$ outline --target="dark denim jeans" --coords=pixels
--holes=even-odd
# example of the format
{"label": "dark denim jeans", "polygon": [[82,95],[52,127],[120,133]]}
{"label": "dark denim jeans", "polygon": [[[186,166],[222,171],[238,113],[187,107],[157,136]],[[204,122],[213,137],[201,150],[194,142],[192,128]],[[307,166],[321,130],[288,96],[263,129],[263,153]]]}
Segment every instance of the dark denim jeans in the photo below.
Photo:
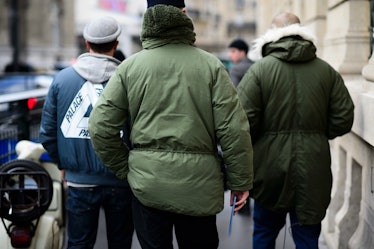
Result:
{"label": "dark denim jeans", "polygon": [[[255,202],[253,218],[254,220],[253,243],[253,249],[275,249],[275,242],[280,231],[286,223],[286,217],[287,213],[278,213],[272,212],[260,206]],[[300,225],[298,222],[295,211],[289,212],[292,234],[293,239],[297,249],[318,249],[318,243],[319,237],[321,230],[321,224],[309,225]]]}
{"label": "dark denim jeans", "polygon": [[130,249],[131,247],[134,229],[132,217],[132,210],[131,206],[132,198],[132,193],[130,187],[120,187],[99,186],[95,187],[84,188],[68,187],[67,207],[68,237],[68,249],[92,249],[95,243],[97,234],[99,216],[101,207],[103,208],[105,215],[108,244],[108,249]]}

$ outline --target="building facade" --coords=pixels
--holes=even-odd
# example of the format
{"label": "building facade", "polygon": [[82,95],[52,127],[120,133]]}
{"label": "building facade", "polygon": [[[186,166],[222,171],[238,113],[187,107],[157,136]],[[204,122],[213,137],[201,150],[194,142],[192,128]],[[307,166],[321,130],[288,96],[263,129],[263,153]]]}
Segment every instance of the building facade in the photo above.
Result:
{"label": "building facade", "polygon": [[[146,9],[146,1],[130,0],[20,0],[0,0],[0,71],[4,71],[6,65],[13,63],[26,64],[38,70],[46,70],[53,69],[56,64],[66,64],[84,51],[85,47],[82,43],[82,33],[84,25],[93,18],[100,15],[111,15],[119,21],[123,31],[120,37],[120,49],[128,56],[140,50],[141,46],[140,37],[142,17]],[[188,0],[186,4],[187,13],[193,20],[197,37],[196,45],[210,52],[217,53],[224,53],[232,39],[240,37],[249,42],[255,37],[257,13],[256,9],[258,0],[235,0],[231,1],[221,0]]]}
{"label": "building facade", "polygon": [[249,42],[254,39],[256,33],[257,7],[258,0],[233,0],[229,1],[225,0],[188,0],[186,3],[188,15],[191,17],[194,23],[197,36],[196,45],[210,52],[218,53],[226,49],[229,43],[236,38],[241,38]]}
{"label": "building facade", "polygon": [[0,3],[0,71],[4,71],[6,66],[12,64],[28,65],[37,70],[51,69],[57,63],[62,60],[68,60],[76,56],[76,40],[74,32],[74,2],[71,0],[66,1],[62,0],[1,0]]}
{"label": "building facade", "polygon": [[333,179],[332,199],[322,226],[322,235],[329,249],[367,249],[374,248],[374,148],[374,117],[373,113],[374,103],[374,59],[371,54],[373,37],[373,0],[260,0],[258,7],[258,35],[262,34],[270,27],[270,23],[274,15],[282,11],[288,11],[297,14],[300,18],[302,23],[311,29],[318,36],[317,52],[320,57],[330,63],[335,69],[341,73],[355,103],[355,119],[351,133],[330,141],[331,147]]}

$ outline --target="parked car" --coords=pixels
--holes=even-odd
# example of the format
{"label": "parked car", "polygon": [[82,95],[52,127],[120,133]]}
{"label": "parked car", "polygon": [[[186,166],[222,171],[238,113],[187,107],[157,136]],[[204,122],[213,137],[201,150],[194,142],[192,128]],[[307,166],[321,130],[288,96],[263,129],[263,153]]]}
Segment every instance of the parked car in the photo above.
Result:
{"label": "parked car", "polygon": [[42,110],[48,89],[54,78],[54,74],[46,73],[8,73],[0,75],[0,164],[12,159],[16,156],[14,149],[16,142],[22,140],[28,140],[37,141]]}
{"label": "parked car", "polygon": [[[44,104],[44,100],[49,87],[53,80],[54,75],[45,73],[43,74],[13,73],[11,74],[6,74],[0,75],[0,125],[13,123],[18,119],[22,117],[31,120],[40,121],[41,110]],[[26,113],[27,117],[24,116]]]}

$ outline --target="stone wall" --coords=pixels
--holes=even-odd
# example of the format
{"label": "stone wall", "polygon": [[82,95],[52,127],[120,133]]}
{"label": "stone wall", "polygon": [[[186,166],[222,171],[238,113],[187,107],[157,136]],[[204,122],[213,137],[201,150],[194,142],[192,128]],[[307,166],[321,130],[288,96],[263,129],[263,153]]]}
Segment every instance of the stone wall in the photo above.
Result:
{"label": "stone wall", "polygon": [[366,249],[373,248],[374,244],[374,239],[372,235],[374,232],[374,194],[373,169],[374,151],[373,146],[374,142],[373,126],[373,117],[369,114],[373,111],[374,97],[373,90],[374,84],[359,76],[345,76],[345,81],[355,102],[355,121],[351,133],[342,137],[338,138],[331,142],[331,152],[333,157],[332,166],[334,181],[332,193],[332,200],[322,227],[323,235],[327,245],[331,249]]}
{"label": "stone wall", "polygon": [[369,39],[370,11],[369,1],[331,1],[328,6],[327,19],[327,31],[324,46],[324,58],[332,64],[343,76],[355,104],[355,120],[351,133],[332,142],[332,147],[333,162],[332,167],[334,174],[334,187],[332,193],[332,200],[323,224],[323,235],[327,244],[330,249],[368,249],[374,247],[374,240],[372,234],[374,234],[374,201],[373,170],[374,120],[372,114],[374,102],[374,82],[369,81],[362,72],[364,68],[370,67],[368,60],[370,49]]}

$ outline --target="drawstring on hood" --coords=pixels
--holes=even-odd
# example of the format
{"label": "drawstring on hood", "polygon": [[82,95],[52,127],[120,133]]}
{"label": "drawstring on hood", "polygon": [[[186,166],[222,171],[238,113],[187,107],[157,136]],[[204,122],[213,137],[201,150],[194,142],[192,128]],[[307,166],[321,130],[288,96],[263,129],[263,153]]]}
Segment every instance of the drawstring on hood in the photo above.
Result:
{"label": "drawstring on hood", "polygon": [[253,43],[252,48],[249,54],[249,58],[253,60],[253,61],[257,61],[263,58],[263,47],[269,43],[276,42],[285,37],[294,36],[300,36],[301,38],[314,44],[316,43],[317,39],[311,32],[311,31],[304,27],[299,24],[293,24],[288,26],[279,28],[274,28],[270,29],[262,36],[256,39]]}

